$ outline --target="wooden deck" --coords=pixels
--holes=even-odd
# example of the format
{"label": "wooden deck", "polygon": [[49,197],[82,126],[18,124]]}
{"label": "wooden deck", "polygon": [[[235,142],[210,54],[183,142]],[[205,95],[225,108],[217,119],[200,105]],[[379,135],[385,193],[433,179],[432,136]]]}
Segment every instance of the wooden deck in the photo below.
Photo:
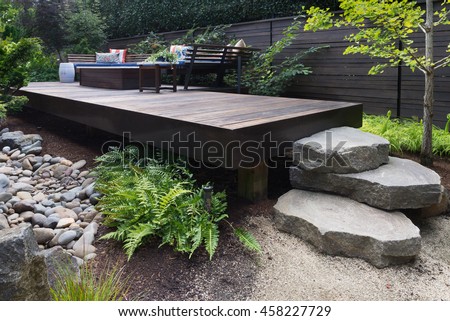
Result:
{"label": "wooden deck", "polygon": [[[75,83],[49,83],[33,83],[21,89],[20,93],[28,97],[30,107],[119,135],[130,133],[132,140],[151,143],[159,147],[169,147],[175,151],[188,156],[199,161],[241,170],[240,176],[241,180],[259,181],[267,170],[261,165],[265,160],[278,154],[277,145],[286,146],[299,139],[325,129],[344,125],[356,127],[361,126],[362,116],[362,104],[351,103],[244,95],[193,90],[175,92],[163,91],[159,94],[134,90],[113,90],[85,87]],[[242,187],[242,194],[250,198],[256,198],[244,191],[253,187]],[[271,143],[267,140],[270,134]],[[260,182],[256,185],[266,184]]]}

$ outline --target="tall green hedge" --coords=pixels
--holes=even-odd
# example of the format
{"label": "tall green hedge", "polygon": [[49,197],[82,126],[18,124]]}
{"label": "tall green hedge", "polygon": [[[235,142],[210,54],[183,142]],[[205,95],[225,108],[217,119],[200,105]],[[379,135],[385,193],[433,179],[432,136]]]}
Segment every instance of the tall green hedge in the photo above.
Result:
{"label": "tall green hedge", "polygon": [[318,5],[326,7],[335,7],[337,0],[208,0],[180,0],[176,1],[170,0],[125,0],[121,1],[113,0],[101,0],[99,4],[99,10],[106,21],[111,38],[115,38],[156,32],[171,31],[211,25],[227,24],[248,21],[293,15],[297,14],[303,5]]}

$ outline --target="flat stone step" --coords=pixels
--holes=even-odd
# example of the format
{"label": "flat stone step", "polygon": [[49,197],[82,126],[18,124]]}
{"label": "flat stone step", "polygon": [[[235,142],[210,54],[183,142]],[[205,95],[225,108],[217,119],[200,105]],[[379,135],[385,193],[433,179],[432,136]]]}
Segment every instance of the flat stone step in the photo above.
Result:
{"label": "flat stone step", "polygon": [[380,268],[391,265],[400,264],[410,261],[419,253],[421,246],[420,230],[401,212],[386,212],[341,196],[300,190],[292,190],[279,198],[278,203],[274,206],[276,226],[282,231],[291,233],[313,244],[321,251],[331,255],[335,255],[361,258]]}
{"label": "flat stone step", "polygon": [[347,174],[319,173],[304,170],[297,167],[291,167],[290,172],[290,178],[292,186],[296,188],[330,192],[349,197],[355,200],[386,210],[419,208],[423,208],[440,202],[442,193],[440,181],[440,176],[435,172],[413,161],[394,157],[389,157],[389,163],[376,169],[360,173]]}
{"label": "flat stone step", "polygon": [[390,142],[379,136],[361,131],[361,130],[349,127],[338,127],[317,133],[311,136],[299,140],[294,143],[293,150],[295,164],[305,170],[324,173],[354,173],[361,172],[377,168],[381,165],[388,162],[389,148]]}

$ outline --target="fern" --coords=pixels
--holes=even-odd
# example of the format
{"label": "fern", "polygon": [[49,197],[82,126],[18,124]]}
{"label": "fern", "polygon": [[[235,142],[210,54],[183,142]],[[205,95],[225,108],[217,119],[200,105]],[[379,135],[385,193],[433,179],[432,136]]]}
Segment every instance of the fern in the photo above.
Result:
{"label": "fern", "polygon": [[129,260],[137,248],[142,245],[146,237],[154,234],[154,230],[155,230],[154,226],[148,223],[144,224],[141,223],[133,228],[127,236],[123,246],[127,255]]}
{"label": "fern", "polygon": [[235,230],[234,228],[234,233],[238,238],[244,246],[245,246],[250,250],[260,253],[262,252],[261,247],[259,243],[251,233],[241,228],[236,228]]}
{"label": "fern", "polygon": [[204,243],[206,249],[209,255],[210,261],[215,252],[218,245],[219,237],[219,232],[217,226],[217,225],[210,223],[206,228],[204,231],[203,235]]}

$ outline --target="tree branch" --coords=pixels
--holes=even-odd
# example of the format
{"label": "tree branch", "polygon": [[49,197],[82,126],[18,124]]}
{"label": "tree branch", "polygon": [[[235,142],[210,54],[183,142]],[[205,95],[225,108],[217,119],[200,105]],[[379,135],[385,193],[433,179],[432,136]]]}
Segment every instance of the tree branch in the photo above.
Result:
{"label": "tree branch", "polygon": [[420,28],[422,32],[426,34],[427,32],[427,31],[423,25],[421,24],[419,24],[419,28]]}
{"label": "tree branch", "polygon": [[442,59],[441,59],[435,63],[435,67],[433,68],[438,69],[447,65],[450,63],[450,55],[447,56]]}

